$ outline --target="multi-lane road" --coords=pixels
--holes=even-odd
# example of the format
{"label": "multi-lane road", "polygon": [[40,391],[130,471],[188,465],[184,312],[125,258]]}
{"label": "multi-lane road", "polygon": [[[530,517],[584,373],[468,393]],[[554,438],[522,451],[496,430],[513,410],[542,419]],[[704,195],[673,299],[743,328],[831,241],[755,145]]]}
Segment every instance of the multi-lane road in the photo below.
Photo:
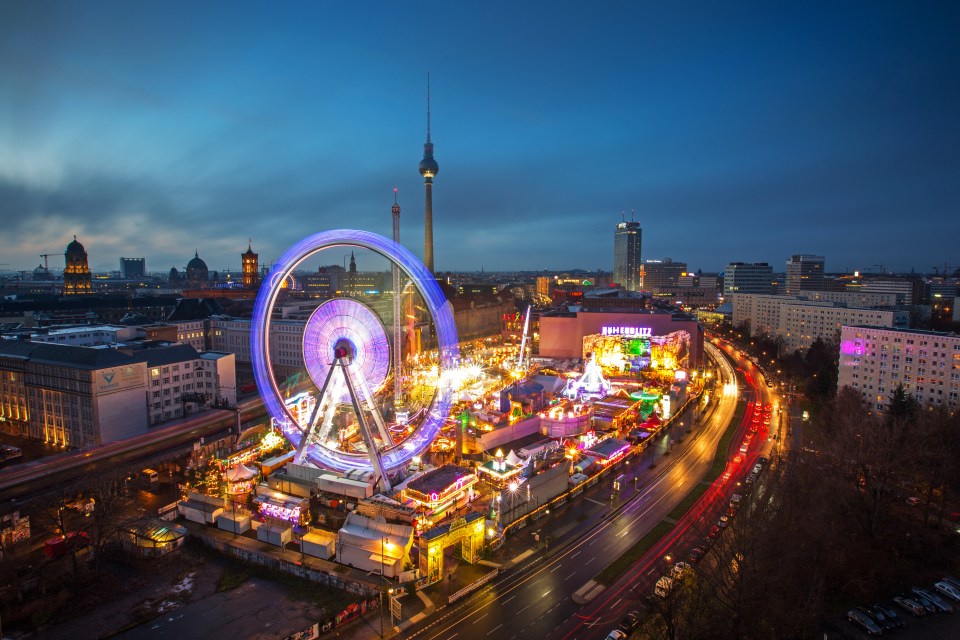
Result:
{"label": "multi-lane road", "polygon": [[[738,395],[735,391],[719,397],[717,407],[694,433],[656,468],[657,474],[628,501],[614,516],[604,520],[580,538],[546,555],[534,556],[464,602],[449,606],[402,633],[400,637],[426,640],[551,638],[564,639],[602,637],[615,626],[623,612],[635,607],[637,594],[621,588],[622,580],[609,587],[588,606],[577,605],[572,596],[669,514],[711,467],[718,444],[736,409]],[[719,388],[735,389],[736,373],[732,365],[714,346],[707,344],[710,354],[718,363],[721,378]],[[603,602],[599,611],[595,602]]]}

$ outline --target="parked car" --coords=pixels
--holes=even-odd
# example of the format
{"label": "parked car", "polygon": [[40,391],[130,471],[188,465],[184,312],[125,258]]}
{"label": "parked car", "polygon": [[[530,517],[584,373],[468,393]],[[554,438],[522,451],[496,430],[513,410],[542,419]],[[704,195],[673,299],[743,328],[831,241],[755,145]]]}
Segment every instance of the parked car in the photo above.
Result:
{"label": "parked car", "polygon": [[898,596],[893,598],[893,602],[916,617],[924,616],[926,612],[925,608],[920,604],[911,598],[904,596]]}
{"label": "parked car", "polygon": [[881,611],[877,611],[872,607],[864,605],[865,606],[858,606],[857,610],[868,616],[880,627],[882,631],[889,631],[895,629],[895,624],[887,619],[886,615]]}
{"label": "parked car", "polygon": [[919,499],[916,497],[908,497],[906,500],[906,504],[910,506],[917,506],[919,503]]}
{"label": "parked car", "polygon": [[960,589],[959,589],[947,582],[943,581],[937,581],[933,586],[936,591],[956,602],[960,602]]}
{"label": "parked car", "polygon": [[678,578],[688,571],[692,570],[691,564],[682,561],[678,561],[680,562],[675,563],[671,569],[671,577]]}
{"label": "parked car", "polygon": [[960,590],[960,580],[949,576],[942,577],[942,581],[947,583],[955,587],[956,589]]}
{"label": "parked car", "polygon": [[910,590],[916,595],[923,597],[932,602],[938,612],[953,613],[953,606],[951,605],[938,595],[930,590],[915,587]]}
{"label": "parked car", "polygon": [[626,640],[629,635],[618,629],[613,630],[607,635],[605,640]]}
{"label": "parked car", "polygon": [[631,611],[620,621],[620,630],[628,634],[637,629],[641,625],[642,620],[640,612],[636,611]]}
{"label": "parked car", "polygon": [[722,529],[726,528],[728,526],[729,522],[729,517],[725,515],[720,517],[717,523],[717,527],[718,526]]}
{"label": "parked car", "polygon": [[879,615],[883,614],[884,618],[895,626],[895,627],[902,628],[906,626],[905,622],[892,608],[878,604],[874,604],[870,608]]}
{"label": "parked car", "polygon": [[855,609],[851,609],[847,613],[848,620],[865,630],[869,635],[882,635],[882,629],[867,615]]}
{"label": "parked car", "polygon": [[908,594],[912,599],[918,603],[925,609],[926,613],[936,613],[938,610],[935,604],[931,601],[925,597],[915,592],[911,591],[911,594]]}
{"label": "parked car", "polygon": [[754,465],[753,469],[753,473],[759,474],[762,470],[762,464],[758,462]]}
{"label": "parked car", "polygon": [[695,564],[699,562],[706,553],[706,549],[702,546],[698,546],[691,550],[688,558],[691,564]]}
{"label": "parked car", "polygon": [[708,534],[707,534],[709,538],[718,538],[721,532],[720,528],[718,526],[714,525],[710,530]]}

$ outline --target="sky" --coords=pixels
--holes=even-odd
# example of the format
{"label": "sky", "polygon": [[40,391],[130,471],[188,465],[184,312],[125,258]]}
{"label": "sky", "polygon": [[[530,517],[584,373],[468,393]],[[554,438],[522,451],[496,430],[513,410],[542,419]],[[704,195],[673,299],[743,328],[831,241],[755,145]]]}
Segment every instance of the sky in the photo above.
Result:
{"label": "sky", "polygon": [[960,2],[602,2],[362,3],[44,2],[0,2],[0,270],[34,268],[50,252],[50,266],[63,268],[62,253],[74,234],[86,246],[92,270],[118,269],[119,256],[145,257],[148,271],[181,270],[197,250],[212,270],[238,270],[249,239],[264,263],[315,232],[353,227],[390,236],[393,188],[400,189],[401,242],[422,258],[424,186],[417,169],[426,135],[426,75],[431,76],[432,134],[439,171],[434,183],[435,262],[437,271],[612,269],[614,226],[633,215],[643,227],[643,259],[671,258],[713,272],[732,261],[769,261],[779,271],[792,253],[824,254],[827,271],[870,270],[927,271],[960,262]]}

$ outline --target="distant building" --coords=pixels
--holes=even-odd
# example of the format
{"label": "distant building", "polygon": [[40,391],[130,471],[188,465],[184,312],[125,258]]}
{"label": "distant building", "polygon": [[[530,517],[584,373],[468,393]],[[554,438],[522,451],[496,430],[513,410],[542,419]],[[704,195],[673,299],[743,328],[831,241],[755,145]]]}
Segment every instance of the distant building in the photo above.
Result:
{"label": "distant building", "polygon": [[858,287],[859,291],[874,293],[894,293],[897,297],[897,303],[906,305],[919,304],[923,303],[924,283],[918,278],[912,279],[908,278],[886,277],[864,277]]}
{"label": "distant building", "polygon": [[[674,289],[679,285],[681,277],[687,273],[687,264],[683,262],[674,262],[670,257],[663,260],[647,260],[644,264],[643,290],[654,291],[661,289]],[[691,282],[685,286],[694,286]],[[691,281],[694,276],[690,274]]]}
{"label": "distant building", "polygon": [[902,385],[907,394],[922,405],[943,406],[954,413],[960,406],[960,375],[956,372],[960,358],[960,336],[952,333],[856,326],[844,326],[841,331],[839,361],[838,387],[849,387],[858,391],[872,409],[885,410],[897,386]]}
{"label": "distant building", "polygon": [[770,294],[772,290],[773,271],[771,266],[767,263],[752,263],[734,262],[728,264],[725,269],[723,282],[724,290],[724,297],[729,300],[730,296],[741,293],[758,294]]}
{"label": "distant building", "polygon": [[198,251],[195,251],[195,257],[188,262],[186,269],[186,283],[185,288],[196,289],[204,289],[210,287],[209,271],[206,262],[199,258]]}
{"label": "distant building", "polygon": [[74,240],[67,245],[65,253],[65,262],[63,292],[64,295],[88,294],[92,292],[92,278],[88,263],[88,257],[84,247],[74,236]]}
{"label": "distant building", "polygon": [[146,274],[145,263],[145,258],[130,258],[120,257],[120,278],[127,279],[143,278]]}
{"label": "distant building", "polygon": [[631,291],[641,291],[640,273],[641,263],[642,230],[639,222],[630,221],[618,223],[615,230],[614,245],[614,280],[624,288]]}
{"label": "distant building", "polygon": [[341,282],[345,282],[346,271],[341,265],[332,265],[330,266],[320,267],[317,272],[303,274],[300,279],[303,292],[308,297],[325,299],[333,296],[339,291],[341,291]]}
{"label": "distant building", "polygon": [[869,294],[845,292],[816,292],[806,292],[808,296],[787,296],[742,294],[734,296],[732,321],[735,326],[749,325],[752,336],[759,335],[782,338],[785,351],[806,350],[817,339],[835,343],[839,340],[841,326],[849,324],[904,328],[910,323],[908,310],[893,307],[894,296],[887,294]]}
{"label": "distant building", "polygon": [[256,288],[259,284],[258,258],[258,254],[252,251],[252,246],[248,243],[248,250],[241,255],[242,263],[242,283],[244,288],[251,289]]}
{"label": "distant building", "polygon": [[703,357],[703,331],[694,317],[684,314],[657,310],[635,311],[604,311],[584,310],[580,311],[556,311],[542,314],[540,319],[539,344],[539,356],[551,358],[583,358],[585,336],[601,335],[646,336],[660,338],[682,331],[689,335],[688,366],[692,369],[699,367]]}
{"label": "distant building", "polygon": [[786,263],[786,295],[794,295],[803,291],[820,290],[824,289],[824,275],[825,257],[807,254],[794,254]]}
{"label": "distant building", "polygon": [[549,277],[540,276],[536,278],[536,290],[537,294],[548,297],[551,297],[552,281]]}

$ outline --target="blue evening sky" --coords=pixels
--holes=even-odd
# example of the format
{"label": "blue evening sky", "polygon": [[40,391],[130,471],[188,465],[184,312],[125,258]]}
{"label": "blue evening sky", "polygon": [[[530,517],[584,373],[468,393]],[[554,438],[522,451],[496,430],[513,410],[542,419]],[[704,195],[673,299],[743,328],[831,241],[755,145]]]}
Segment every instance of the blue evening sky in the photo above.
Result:
{"label": "blue evening sky", "polygon": [[433,140],[440,169],[433,191],[437,270],[612,269],[613,226],[632,210],[643,226],[643,258],[672,258],[711,272],[731,261],[769,261],[779,270],[790,253],[823,253],[829,271],[874,267],[924,270],[960,261],[960,4],[955,1],[831,2],[430,2],[7,2],[0,4],[0,221],[0,269],[35,267],[41,253],[61,253],[74,233],[86,245],[93,269],[116,269],[119,256],[145,257],[149,271],[183,267],[197,249],[212,269],[238,269],[249,237],[264,261],[277,257],[293,242],[316,231],[347,227],[390,234],[393,187],[399,187],[403,243],[423,256],[423,183],[417,171],[425,135],[425,79],[432,72]]}

